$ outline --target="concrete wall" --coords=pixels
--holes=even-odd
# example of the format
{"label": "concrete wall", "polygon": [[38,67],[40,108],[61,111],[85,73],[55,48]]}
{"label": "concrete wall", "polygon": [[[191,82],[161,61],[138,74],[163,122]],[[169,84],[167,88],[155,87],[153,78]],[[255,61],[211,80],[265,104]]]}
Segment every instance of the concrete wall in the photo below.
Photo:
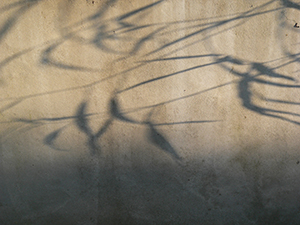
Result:
{"label": "concrete wall", "polygon": [[300,85],[299,24],[300,3],[294,0],[163,0],[159,1],[143,0],[5,0],[0,2],[0,143],[0,224],[64,224],[273,224],[300,224],[300,179],[299,129],[300,121]]}

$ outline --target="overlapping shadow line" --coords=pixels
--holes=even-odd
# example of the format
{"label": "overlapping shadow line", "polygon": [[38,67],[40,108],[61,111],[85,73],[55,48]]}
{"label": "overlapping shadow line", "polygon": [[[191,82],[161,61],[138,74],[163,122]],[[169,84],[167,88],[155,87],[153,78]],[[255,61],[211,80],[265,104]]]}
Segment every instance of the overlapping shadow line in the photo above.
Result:
{"label": "overlapping shadow line", "polygon": [[[14,60],[31,51],[32,51],[32,48],[30,48],[25,50],[24,50],[14,54],[13,55],[6,58],[0,62],[0,74],[2,69],[2,68],[6,66],[8,64]],[[2,113],[11,108],[12,108],[17,105],[23,101],[22,99],[18,99],[0,108],[0,113]]]}
{"label": "overlapping shadow line", "polygon": [[[252,94],[249,88],[249,83],[253,82],[282,87],[293,87],[291,88],[300,87],[297,85],[288,85],[281,83],[270,82],[256,77],[252,77],[248,74],[242,74],[235,71],[232,73],[243,78],[239,82],[239,96],[242,100],[245,107],[251,110],[259,113],[263,115],[271,116],[283,119],[287,119],[285,118],[276,116],[265,112],[270,112],[297,115],[288,112],[258,107],[252,104],[250,99]],[[90,145],[92,149],[99,149],[95,144],[94,140],[101,136],[111,123],[110,119],[98,132],[94,134],[88,125],[88,121],[85,116],[86,103],[82,103],[79,108],[77,114],[74,118],[77,118],[76,121],[78,128],[88,136],[90,140]],[[206,66],[210,66],[215,64],[219,64],[225,62],[230,62],[234,64],[239,64],[238,61],[232,58],[225,57],[211,63],[193,67],[163,76],[145,81],[118,92],[116,93],[120,94],[125,91],[139,86],[182,73]],[[48,63],[63,69],[72,69],[76,70],[87,69],[81,67],[71,66],[59,63],[49,59],[50,54],[59,44],[55,44],[47,48],[44,53],[43,62]],[[293,80],[290,77],[277,74],[270,69],[259,63],[252,63],[253,70],[260,72],[258,76],[262,75],[266,75],[265,71],[268,71],[271,77],[276,77],[284,79]],[[112,98],[110,109],[112,118],[118,119],[124,122],[133,123],[139,123],[129,119],[119,112],[116,101]],[[154,4],[151,4],[138,10],[136,10],[119,17],[117,21],[120,21],[138,13],[142,10],[147,9],[163,1],[159,1]],[[214,26],[204,29],[211,29],[225,24],[234,20],[242,18],[242,15],[232,19],[217,22]],[[192,36],[196,35],[199,31],[190,34],[183,39],[178,39],[163,46],[160,50]],[[141,39],[138,43],[136,49],[139,49],[144,42],[152,37],[150,36],[145,39]],[[182,59],[184,58],[177,57],[177,58],[150,60],[147,62],[156,61]],[[58,136],[59,132],[55,132],[47,142],[54,140]],[[208,54],[210,55],[194,56],[190,56],[193,57],[220,56],[216,54]],[[234,82],[229,82],[207,90],[211,90]],[[149,122],[148,123],[150,130],[154,130],[154,124]],[[203,91],[180,98],[181,99],[197,95]],[[132,25],[121,23],[123,27],[132,27]],[[11,105],[19,104],[17,103],[21,101],[20,99]],[[152,33],[154,34],[160,31],[160,29]],[[100,18],[100,14],[96,17],[96,18]],[[250,16],[258,15],[256,13]],[[68,119],[63,117],[59,119]],[[178,122],[181,124],[186,122]],[[274,1],[270,1],[268,4]],[[22,122],[28,122],[27,120]],[[168,102],[174,101],[172,100]],[[160,105],[158,104],[154,106]]]}
{"label": "overlapping shadow line", "polygon": [[139,64],[130,68],[112,75],[90,83],[85,85],[79,85],[79,86],[62,89],[51,91],[34,94],[18,97],[9,97],[1,99],[0,98],[0,102],[7,101],[13,101],[6,106],[2,108],[1,107],[2,112],[9,109],[18,104],[28,99],[33,98],[39,97],[47,95],[57,94],[62,92],[75,91],[77,90],[90,88],[108,80],[115,78],[119,76],[124,76],[124,75],[133,71],[147,64],[144,63],[143,64]]}
{"label": "overlapping shadow line", "polygon": [[[164,1],[165,0],[161,0],[137,9],[124,14],[115,18],[108,20],[101,19],[107,12],[111,5],[115,4],[118,1],[114,0],[109,0],[100,8],[98,12],[91,16],[81,21],[80,24],[85,23],[93,23],[87,28],[95,31],[95,35],[92,40],[85,42],[89,43],[105,52],[109,53],[120,54],[133,54],[137,52],[144,44],[146,42],[152,39],[156,33],[157,33],[164,28],[158,28],[149,34],[145,36],[140,38],[137,42],[132,48],[130,52],[122,52],[118,49],[114,49],[105,44],[105,40],[118,40],[123,37],[118,37],[115,33],[116,30],[123,30],[123,32],[130,32],[145,28],[152,25],[142,25],[128,24],[125,20],[130,18],[135,15],[145,11],[155,6]],[[62,44],[70,39],[75,40],[82,42],[82,38],[76,38],[77,32],[81,32],[79,31],[70,31],[66,34],[63,34],[60,40],[46,48],[42,53],[40,63],[50,66],[56,67],[62,69],[86,72],[96,72],[99,71],[94,69],[68,64],[51,57],[51,54]],[[110,30],[109,23],[117,23],[120,27],[116,29]],[[72,28],[76,27],[76,24],[65,28],[65,30],[72,30]]]}
{"label": "overlapping shadow line", "polygon": [[[161,51],[180,42],[184,41],[190,38],[198,35],[209,30],[215,29],[222,26],[234,21],[235,21],[260,15],[267,13],[276,11],[280,9],[282,9],[282,7],[270,10],[263,12],[254,13],[249,15],[248,14],[260,8],[262,8],[278,0],[272,0],[260,6],[247,11],[233,18],[221,20],[221,21],[214,22],[209,26],[193,32],[189,34],[168,43],[146,54],[146,56],[148,56]],[[196,41],[195,43],[189,44],[189,46],[198,42],[200,41]]]}
{"label": "overlapping shadow line", "polygon": [[[277,82],[272,82],[261,78],[259,78],[263,76],[269,78],[275,78],[288,81],[296,81],[293,77],[288,76],[275,72],[274,69],[267,66],[262,63],[252,62],[250,64],[250,69],[248,72],[244,73],[239,72],[223,64],[220,64],[221,67],[226,70],[241,78],[238,82],[238,96],[242,101],[243,107],[261,115],[275,118],[292,123],[296,125],[300,125],[300,122],[288,118],[280,115],[280,114],[284,114],[289,115],[300,117],[300,114],[290,112],[282,110],[278,110],[259,106],[253,103],[252,99],[253,95],[253,91],[251,91],[251,85],[256,83],[261,84],[283,88],[300,88],[300,85],[294,85]],[[236,64],[236,62],[231,60],[227,61],[233,64]],[[241,61],[242,65],[247,63]],[[254,71],[255,75],[251,75]]]}
{"label": "overlapping shadow line", "polygon": [[[121,108],[116,95],[115,95],[110,99],[109,106],[109,116],[96,132],[89,126],[91,117],[97,115],[93,113],[88,114],[86,111],[88,102],[84,101],[79,105],[74,116],[65,117],[49,118],[44,118],[32,120],[23,119],[19,118],[18,120],[19,122],[37,124],[45,121],[50,122],[60,121],[73,120],[79,130],[83,132],[87,137],[87,144],[90,150],[91,155],[100,154],[101,152],[101,147],[99,141],[112,124],[114,120],[120,121],[124,123],[134,124],[148,127],[147,131],[146,136],[149,142],[172,157],[173,159],[181,161],[181,158],[177,152],[170,142],[160,131],[155,128],[158,126],[165,126],[187,124],[197,124],[206,123],[217,122],[217,120],[192,121],[185,121],[169,123],[156,123],[152,122],[150,118],[152,113],[156,106],[152,107],[152,109],[145,121],[141,121],[135,120],[125,115],[125,114]],[[62,133],[67,125],[60,128],[55,130],[47,135],[44,139],[44,144],[48,146],[53,149],[62,151],[63,150],[56,145],[56,141]]]}
{"label": "overlapping shadow line", "polygon": [[0,42],[2,41],[9,32],[14,26],[22,15],[24,14],[31,8],[40,2],[45,0],[23,0],[25,1],[21,1],[14,3],[12,3],[0,9],[0,11],[6,11],[10,9],[15,7],[19,7],[19,9],[15,12],[7,19],[5,20],[3,24],[0,28]]}
{"label": "overlapping shadow line", "polygon": [[[222,25],[228,23],[225,21],[232,22],[236,20],[239,21],[240,19],[244,19],[241,22],[228,28],[226,28],[221,31],[208,35],[203,38],[197,40],[178,48],[174,50],[169,51],[161,56],[165,57],[169,55],[170,55],[186,48],[194,45],[200,42],[208,39],[220,34],[224,32],[232,29],[236,27],[240,26],[246,22],[245,18],[246,19],[249,19],[253,17],[253,16],[257,16],[272,12],[277,12],[275,11],[281,10],[285,8],[284,6],[269,10],[248,15],[247,14],[255,10],[258,10],[272,3],[278,1],[276,0],[272,0],[260,6],[254,8],[241,14],[241,13],[237,14],[237,16],[229,20],[233,21],[229,21],[227,19],[209,23],[206,25],[212,25],[201,30],[199,30],[199,33],[202,33],[204,31],[214,30],[215,26],[219,26],[218,24]],[[175,41],[165,44],[165,47],[169,47],[169,45],[171,46],[185,40],[186,37],[190,38],[191,37],[198,35],[196,30],[196,32],[189,34],[192,36],[189,36],[189,35],[179,39],[176,39]],[[163,46],[158,49],[149,53],[145,55],[148,56],[154,53],[161,51]],[[235,14],[231,15],[228,16],[235,16]],[[201,24],[198,26],[202,26]]]}
{"label": "overlapping shadow line", "polygon": [[[159,103],[146,106],[140,107],[132,108],[124,112],[124,114],[126,114],[140,111],[153,108],[154,107],[158,107],[166,104],[173,103],[177,101],[185,100],[185,99],[197,96],[199,95],[210,91],[213,90],[233,84],[238,82],[238,79],[237,79],[215,86],[199,91],[191,94],[176,98],[166,101],[165,101]],[[214,122],[221,121],[219,120],[215,120]],[[200,123],[203,121],[199,121]]]}
{"label": "overlapping shadow line", "polygon": [[[44,63],[64,69],[78,70],[81,71],[89,71],[92,69],[88,68],[80,67],[71,65],[63,64],[65,63],[58,62],[53,59],[50,58],[50,53],[55,50],[59,44],[57,43],[53,45],[52,45],[45,50],[42,57],[41,62]],[[132,16],[142,11],[150,8],[162,2],[163,1],[158,1],[154,3],[130,12],[118,17],[114,20],[120,21],[124,19],[130,18]],[[105,13],[108,8],[108,5],[110,5],[116,2],[112,0],[107,2],[108,3],[103,5],[105,5],[103,9],[101,9],[98,13],[91,17],[89,17],[89,20],[93,20],[97,18],[102,17],[101,15]],[[146,36],[146,38],[142,38],[137,44],[132,51],[136,52],[144,42],[150,38],[149,36]],[[153,34],[158,32],[164,28],[159,28],[158,30],[153,32]],[[130,29],[136,29],[134,28],[136,27],[132,28]]]}
{"label": "overlapping shadow line", "polygon": [[40,60],[41,64],[42,64],[55,67],[61,69],[77,71],[86,72],[99,72],[99,70],[86,67],[78,66],[70,64],[67,64],[56,60],[50,55],[64,42],[58,42],[60,43],[56,43],[46,48],[42,53],[41,59]]}
{"label": "overlapping shadow line", "polygon": [[[229,56],[224,56],[226,57],[220,58],[210,63],[205,64],[192,67],[182,70],[169,74],[161,76],[151,79],[147,80],[131,86],[122,90],[121,90],[116,93],[120,94],[123,92],[128,91],[130,90],[146,84],[150,83],[164,79],[175,76],[176,75],[184,73],[197,69],[201,68],[218,64],[228,61]],[[192,57],[197,57],[201,58],[204,57],[221,56],[217,54],[207,54],[209,55],[204,55],[194,56]],[[171,58],[166,58],[167,61],[168,60],[173,60],[185,58],[187,57],[173,57]],[[164,59],[154,59],[147,62],[164,61],[166,59]],[[236,59],[232,59],[230,60],[234,60]]]}
{"label": "overlapping shadow line", "polygon": [[[267,66],[263,63],[252,62],[248,62],[228,56],[222,57],[218,54],[210,54],[208,55],[200,55],[199,58],[209,56],[214,57],[214,61],[210,63],[199,66],[194,67],[174,73],[163,76],[145,81],[122,90],[118,92],[121,93],[139,86],[159,80],[164,79],[177,74],[205,66],[217,65],[231,73],[240,78],[199,92],[186,96],[153,105],[132,109],[130,112],[141,110],[148,108],[154,107],[190,97],[195,96],[206,91],[210,90],[234,83],[238,83],[238,96],[242,101],[242,106],[254,112],[258,113],[262,115],[276,118],[299,125],[300,125],[300,122],[275,114],[283,114],[295,116],[299,117],[300,114],[290,112],[282,110],[278,110],[259,106],[254,104],[252,100],[253,96],[253,91],[250,90],[250,86],[253,84],[260,84],[282,88],[300,88],[300,85],[289,84],[278,82],[270,81],[262,78],[264,77],[269,78],[276,78],[282,80],[295,82],[295,78],[288,76],[275,72],[276,69],[286,66],[296,61],[297,60],[293,60],[273,68]],[[249,71],[245,73],[241,73],[224,64],[225,62],[230,63],[234,65],[245,66],[250,66],[251,67]],[[149,60],[151,62],[170,60],[188,59],[190,56],[177,57],[164,58]],[[285,101],[273,99],[273,102],[289,104],[298,104],[297,102]],[[258,74],[254,75],[251,75],[253,72]],[[197,57],[196,55],[191,57]]]}
{"label": "overlapping shadow line", "polygon": [[[151,24],[141,25],[136,25],[136,21],[128,22],[126,21],[134,16],[144,12],[152,8],[165,0],[160,0],[155,2],[139,8],[126,13],[120,16],[118,16],[112,19],[106,20],[102,18],[107,12],[108,14],[109,7],[117,2],[116,0],[110,0],[103,4],[103,7],[97,12],[93,15],[86,18],[79,22],[69,26],[67,29],[72,29],[79,25],[82,25],[84,23],[92,23],[89,29],[93,29],[96,33],[94,37],[90,42],[96,47],[106,52],[111,53],[118,54],[123,53],[132,54],[139,49],[142,44],[146,41],[151,39],[154,34],[158,32],[160,28],[157,29],[157,31],[142,38],[135,44],[131,52],[122,52],[118,49],[113,49],[109,47],[109,46],[105,44],[105,40],[118,40],[123,38],[117,36],[116,32],[120,30],[119,34],[124,33],[135,31],[141,29],[152,26]],[[109,23],[116,23],[119,27],[114,29],[110,28]]]}

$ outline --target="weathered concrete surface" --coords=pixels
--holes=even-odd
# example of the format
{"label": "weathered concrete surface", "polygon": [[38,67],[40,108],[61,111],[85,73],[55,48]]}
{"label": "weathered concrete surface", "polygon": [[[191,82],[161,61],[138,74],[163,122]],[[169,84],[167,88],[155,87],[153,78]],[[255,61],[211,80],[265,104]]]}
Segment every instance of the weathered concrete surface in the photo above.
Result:
{"label": "weathered concrete surface", "polygon": [[300,83],[299,44],[300,2],[287,0],[210,0],[119,1],[89,0],[5,0],[0,2],[0,73],[0,122],[1,159],[0,164],[0,224],[7,224],[178,224],[300,224],[300,204],[299,105]]}

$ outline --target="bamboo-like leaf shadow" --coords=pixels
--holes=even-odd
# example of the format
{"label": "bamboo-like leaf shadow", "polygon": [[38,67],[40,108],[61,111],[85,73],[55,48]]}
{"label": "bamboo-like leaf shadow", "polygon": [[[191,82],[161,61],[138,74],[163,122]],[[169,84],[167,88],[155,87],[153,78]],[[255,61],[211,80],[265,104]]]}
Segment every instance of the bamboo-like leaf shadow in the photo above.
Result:
{"label": "bamboo-like leaf shadow", "polygon": [[70,64],[65,63],[57,60],[51,56],[54,51],[62,44],[63,44],[63,41],[61,41],[51,45],[45,49],[42,53],[40,61],[40,63],[46,65],[54,67],[61,69],[77,71],[86,72],[95,72],[98,70],[90,68],[81,66],[78,66]]}
{"label": "bamboo-like leaf shadow", "polygon": [[53,149],[61,151],[67,151],[65,150],[60,148],[55,145],[55,140],[57,139],[64,128],[64,127],[61,128],[56,130],[52,132],[45,137],[43,141],[45,145],[46,145]]}
{"label": "bamboo-like leaf shadow", "polygon": [[101,150],[100,145],[97,143],[99,138],[104,134],[109,127],[113,120],[109,118],[100,128],[96,133],[93,133],[93,131],[90,127],[89,125],[89,121],[87,118],[88,114],[86,114],[86,112],[87,102],[82,102],[79,106],[76,113],[75,122],[78,128],[87,135],[88,139],[87,144],[89,147],[92,155],[94,155],[96,152]]}
{"label": "bamboo-like leaf shadow", "polygon": [[168,154],[173,158],[177,160],[181,160],[182,159],[170,143],[154,126],[149,120],[146,124],[149,127],[147,135],[149,141],[160,149]]}
{"label": "bamboo-like leaf shadow", "polygon": [[[251,66],[248,72],[243,73],[233,70],[228,67],[224,65],[220,64],[223,68],[237,76],[241,78],[238,82],[238,96],[242,101],[242,105],[246,108],[261,115],[275,118],[295,124],[300,126],[300,122],[288,118],[281,115],[280,114],[290,115],[300,117],[300,114],[290,112],[282,110],[278,110],[259,106],[253,103],[253,92],[251,89],[252,84],[256,83],[271,86],[282,88],[300,88],[300,85],[285,84],[285,83],[269,81],[260,77],[272,78],[276,78],[281,80],[292,81],[296,80],[292,77],[288,76],[275,72],[275,69],[268,67],[262,63],[252,62],[250,64]],[[234,64],[238,64],[231,58],[226,59],[228,60],[222,60],[225,61],[230,62]],[[254,71],[255,75],[251,75]],[[248,63],[245,62],[239,65]]]}
{"label": "bamboo-like leaf shadow", "polygon": [[120,106],[116,97],[115,96],[111,98],[110,103],[110,113],[112,117],[119,120],[124,122],[136,124],[140,122],[138,122],[136,121],[124,116],[120,109]]}

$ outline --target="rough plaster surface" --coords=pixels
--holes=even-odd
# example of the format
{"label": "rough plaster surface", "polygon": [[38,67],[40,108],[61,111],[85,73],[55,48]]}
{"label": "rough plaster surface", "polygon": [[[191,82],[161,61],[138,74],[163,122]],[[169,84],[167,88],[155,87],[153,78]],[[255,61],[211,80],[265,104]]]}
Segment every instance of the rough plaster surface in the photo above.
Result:
{"label": "rough plaster surface", "polygon": [[34,224],[38,225],[59,224],[241,224],[300,224],[300,163],[299,147],[300,101],[299,27],[300,3],[294,0],[189,0],[142,1],[138,0],[5,0],[0,2],[0,123],[0,224]]}

